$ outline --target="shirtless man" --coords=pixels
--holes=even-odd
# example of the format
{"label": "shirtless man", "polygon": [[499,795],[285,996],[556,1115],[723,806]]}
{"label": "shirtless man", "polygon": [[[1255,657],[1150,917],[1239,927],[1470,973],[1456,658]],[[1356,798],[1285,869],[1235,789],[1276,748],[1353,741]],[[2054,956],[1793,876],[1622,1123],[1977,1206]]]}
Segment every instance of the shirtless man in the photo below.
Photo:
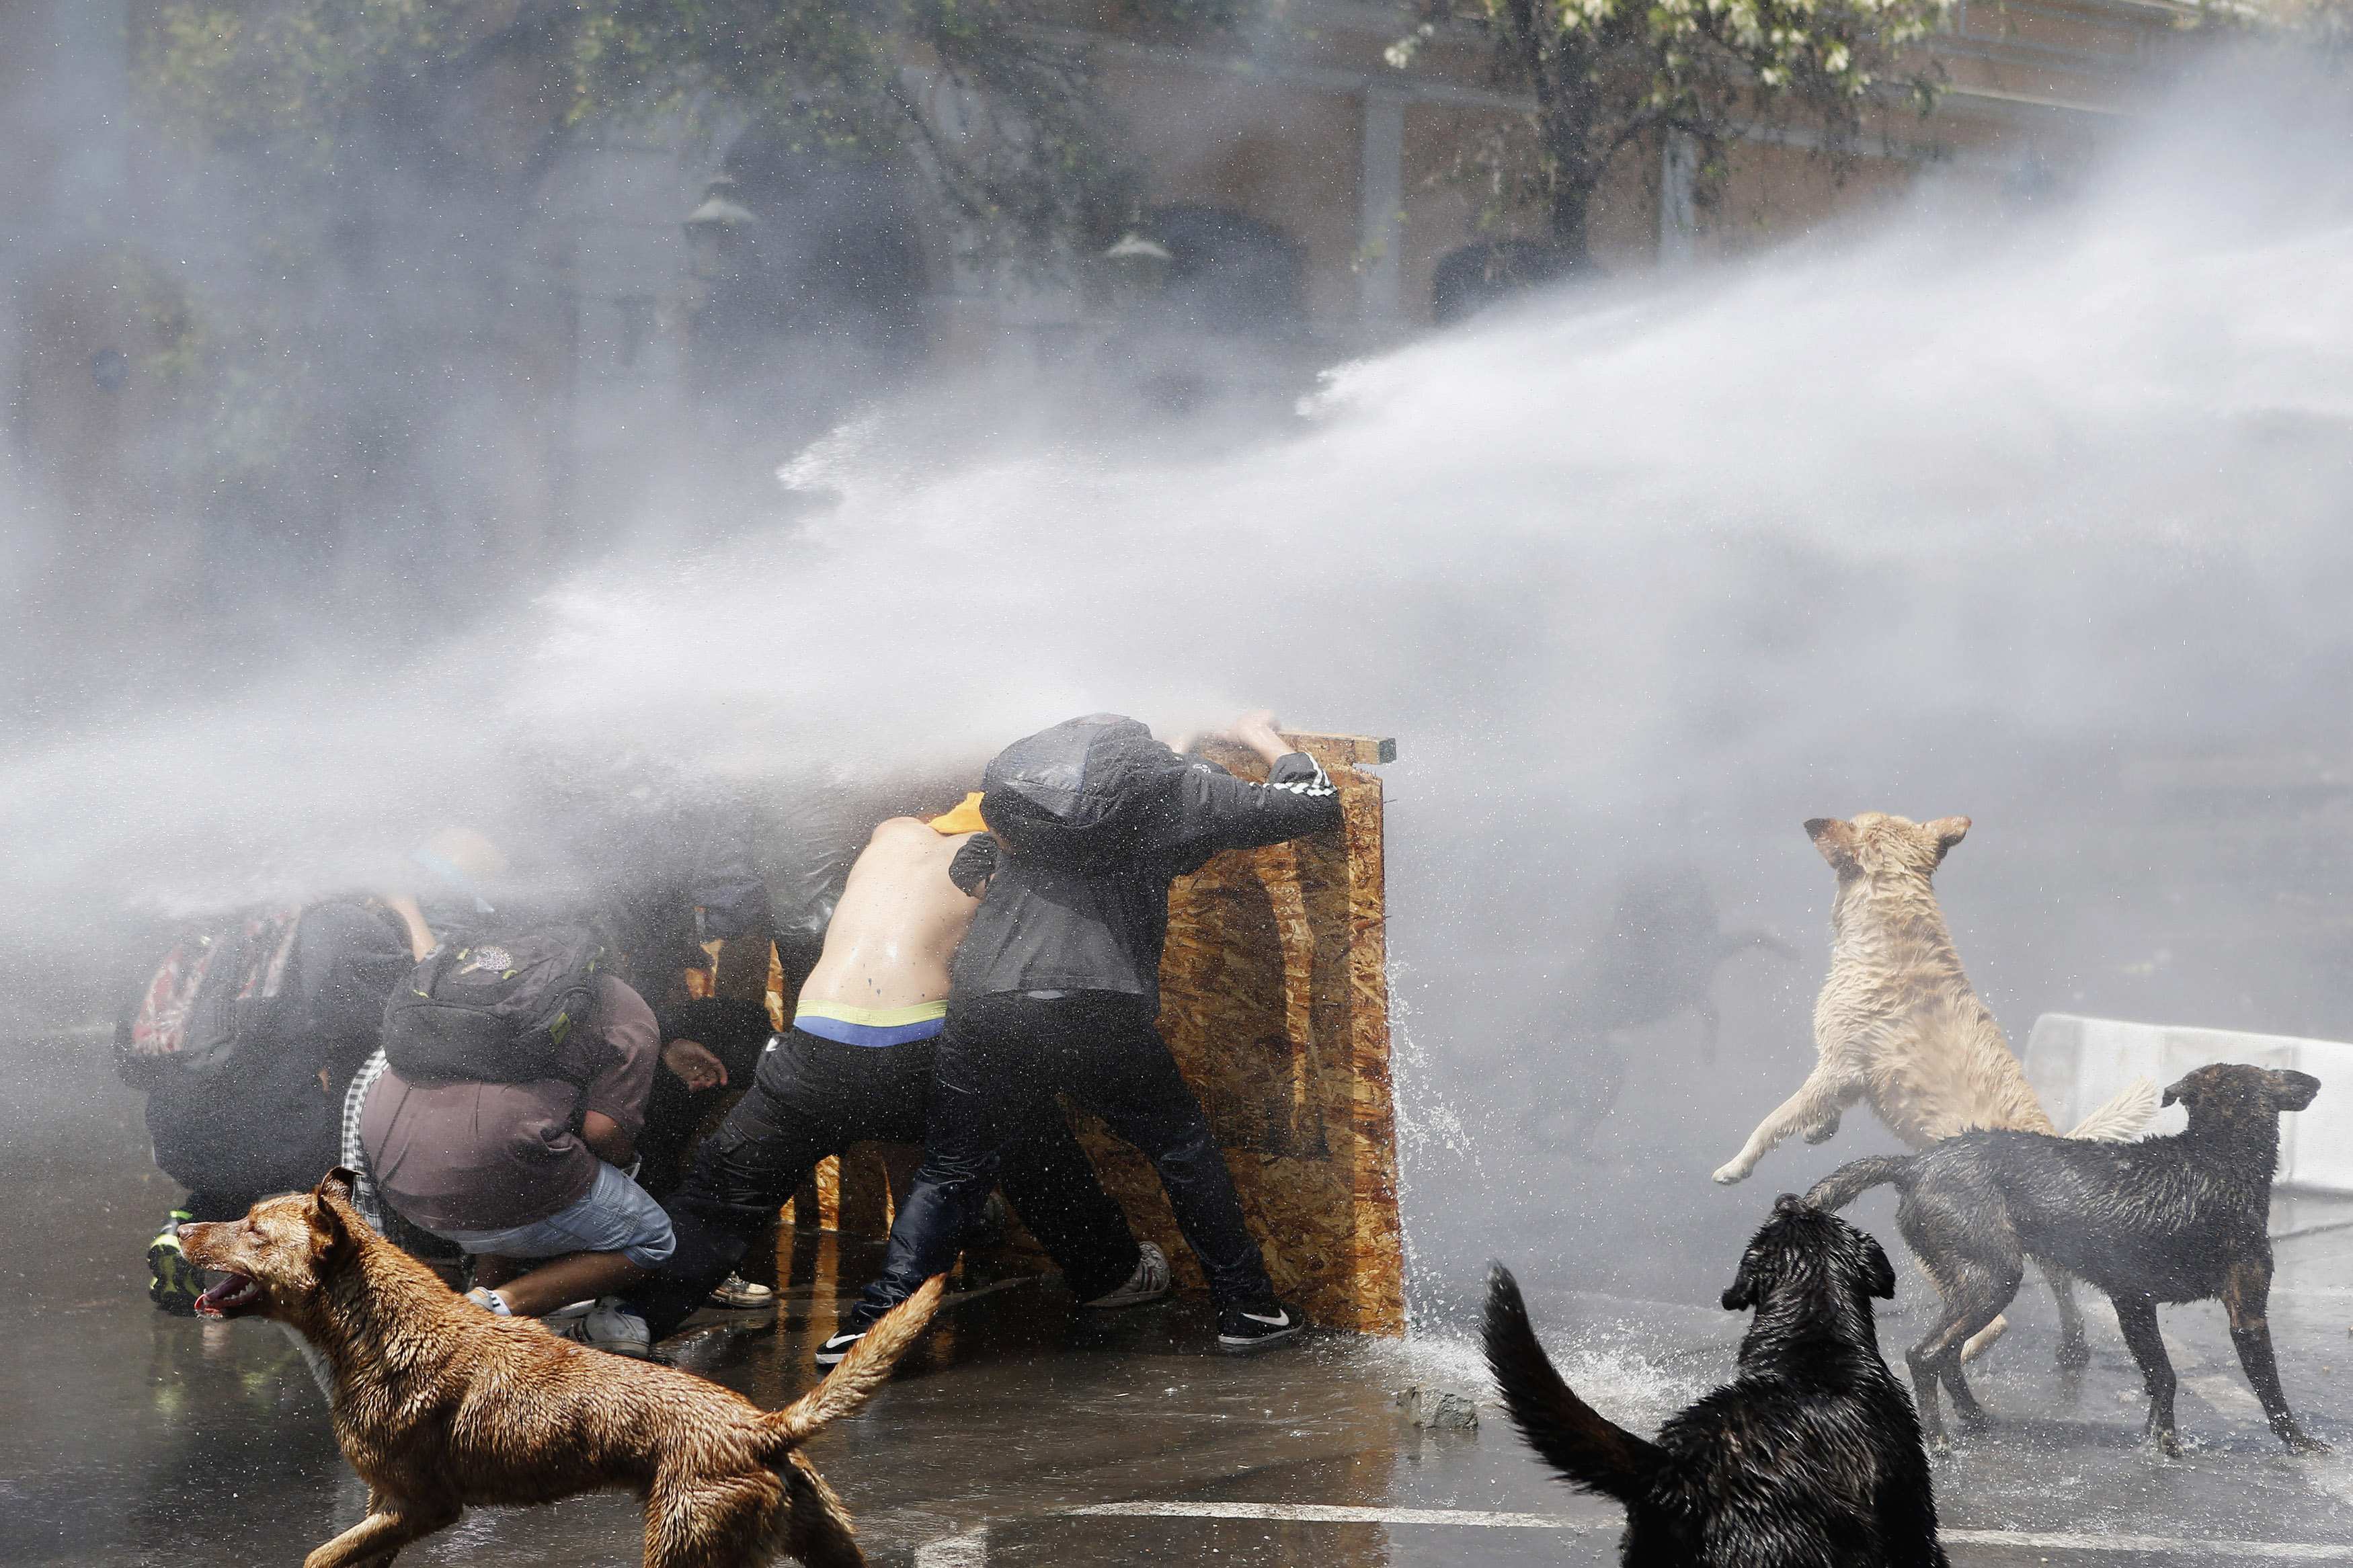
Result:
{"label": "shirtless man", "polygon": [[965,805],[927,825],[915,817],[892,818],[877,827],[849,873],[826,932],[820,957],[799,991],[795,1028],[839,1043],[884,1047],[938,1035],[945,1014],[950,960],[978,909],[978,900],[955,886],[948,870],[956,854],[976,834],[961,830]]}
{"label": "shirtless man", "polygon": [[[678,1242],[671,1258],[632,1299],[657,1340],[670,1331],[731,1272],[820,1161],[862,1141],[922,1143],[929,1117],[934,1042],[945,1025],[950,959],[972,922],[985,883],[960,888],[949,867],[980,826],[975,801],[931,822],[894,817],[877,827],[853,867],[826,933],[819,961],[800,990],[793,1029],[771,1040],[760,1058],[752,1089],[700,1151],[691,1171],[668,1204]],[[1060,1267],[1073,1292],[1089,1307],[1124,1307],[1155,1299],[1168,1289],[1168,1264],[1155,1246],[1137,1242],[1059,1114],[1039,1123],[1000,1173],[1007,1197]],[[820,1365],[839,1360],[855,1334],[818,1352]]]}

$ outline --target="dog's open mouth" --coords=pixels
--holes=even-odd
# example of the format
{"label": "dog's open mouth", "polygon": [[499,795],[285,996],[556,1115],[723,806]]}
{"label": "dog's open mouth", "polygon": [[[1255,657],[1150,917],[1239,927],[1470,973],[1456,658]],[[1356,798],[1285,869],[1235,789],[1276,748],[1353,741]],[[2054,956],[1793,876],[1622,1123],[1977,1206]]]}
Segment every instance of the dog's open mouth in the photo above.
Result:
{"label": "dog's open mouth", "polygon": [[231,1272],[202,1293],[193,1305],[199,1315],[216,1318],[233,1317],[259,1303],[262,1289],[258,1281],[240,1274]]}

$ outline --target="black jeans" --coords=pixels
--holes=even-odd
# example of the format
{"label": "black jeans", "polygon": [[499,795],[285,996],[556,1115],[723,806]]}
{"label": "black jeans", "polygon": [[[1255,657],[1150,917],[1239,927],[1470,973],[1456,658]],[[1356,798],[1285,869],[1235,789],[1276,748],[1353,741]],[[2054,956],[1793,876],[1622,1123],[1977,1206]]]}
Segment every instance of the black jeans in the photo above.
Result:
{"label": "black jeans", "polygon": [[1071,993],[1050,1000],[1008,993],[953,1005],[940,1046],[925,1158],[893,1227],[883,1272],[865,1291],[859,1315],[869,1321],[954,1262],[962,1231],[987,1199],[999,1164],[1031,1124],[1057,1112],[1053,1096],[1065,1091],[1152,1161],[1187,1240],[1199,1259],[1219,1305],[1262,1301],[1273,1294],[1261,1253],[1248,1230],[1237,1192],[1197,1098],[1184,1081],[1143,997],[1108,993]]}
{"label": "black jeans", "polygon": [[[725,1087],[692,1091],[675,1074],[659,1068],[654,1074],[644,1122],[635,1145],[640,1164],[636,1180],[650,1195],[666,1202],[685,1178],[689,1145],[714,1102],[730,1091]],[[702,1042],[726,1066],[729,1084],[740,1086],[748,1079],[755,1082],[763,1054],[759,1043]]]}
{"label": "black jeans", "polygon": [[[762,1054],[751,1089],[698,1152],[690,1173],[666,1205],[676,1232],[677,1248],[658,1275],[636,1287],[630,1300],[659,1339],[693,1311],[776,1220],[777,1210],[808,1178],[818,1162],[863,1141],[921,1142],[929,1124],[936,1040],[875,1047],[839,1044],[795,1029]],[[1008,1153],[1001,1173],[1008,1198],[1082,1300],[1107,1292],[1125,1281],[1137,1264],[1139,1250],[1123,1211],[1103,1189],[1058,1109],[1050,1107]],[[952,1263],[964,1233],[950,1237],[948,1258]]]}

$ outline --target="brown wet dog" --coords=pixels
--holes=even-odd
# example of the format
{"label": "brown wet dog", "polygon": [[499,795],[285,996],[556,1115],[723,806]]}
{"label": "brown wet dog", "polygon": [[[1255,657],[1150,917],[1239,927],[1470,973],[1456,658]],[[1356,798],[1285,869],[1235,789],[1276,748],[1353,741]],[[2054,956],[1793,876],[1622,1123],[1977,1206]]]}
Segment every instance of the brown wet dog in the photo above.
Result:
{"label": "brown wet dog", "polygon": [[242,1221],[184,1226],[180,1242],[191,1265],[230,1275],[197,1302],[206,1317],[269,1317],[302,1337],[329,1393],[337,1438],[347,1460],[371,1489],[368,1517],[309,1555],[304,1568],[385,1567],[402,1546],[457,1521],[464,1506],[545,1503],[585,1491],[628,1489],[644,1500],[646,1568],[749,1568],[786,1553],[818,1568],[848,1568],[864,1562],[843,1505],[797,1449],[820,1429],[866,1403],[937,1310],[943,1281],[936,1277],[877,1325],[822,1384],[787,1408],[767,1413],[730,1390],[671,1368],[625,1360],[557,1338],[534,1321],[494,1317],[453,1294],[429,1269],[376,1235],[350,1204],[350,1172],[334,1171],[311,1193],[261,1200]]}

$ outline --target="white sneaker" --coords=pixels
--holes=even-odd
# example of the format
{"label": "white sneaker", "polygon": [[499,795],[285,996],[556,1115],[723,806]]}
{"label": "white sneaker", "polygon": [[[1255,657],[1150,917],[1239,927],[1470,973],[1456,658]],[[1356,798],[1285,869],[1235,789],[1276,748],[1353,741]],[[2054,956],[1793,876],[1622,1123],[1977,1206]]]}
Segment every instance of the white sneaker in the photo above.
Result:
{"label": "white sneaker", "polygon": [[649,1328],[644,1319],[623,1309],[618,1297],[600,1298],[587,1313],[560,1323],[550,1321],[548,1326],[560,1336],[596,1349],[640,1360],[652,1358]]}
{"label": "white sneaker", "polygon": [[1164,1253],[1154,1244],[1146,1240],[1139,1244],[1140,1258],[1126,1282],[1109,1292],[1082,1303],[1086,1309],[1117,1310],[1150,1302],[1165,1297],[1172,1287],[1171,1268]]}
{"label": "white sneaker", "polygon": [[704,1304],[709,1307],[730,1310],[756,1310],[773,1308],[776,1304],[776,1296],[772,1288],[744,1280],[738,1275],[732,1273],[711,1292]]}

